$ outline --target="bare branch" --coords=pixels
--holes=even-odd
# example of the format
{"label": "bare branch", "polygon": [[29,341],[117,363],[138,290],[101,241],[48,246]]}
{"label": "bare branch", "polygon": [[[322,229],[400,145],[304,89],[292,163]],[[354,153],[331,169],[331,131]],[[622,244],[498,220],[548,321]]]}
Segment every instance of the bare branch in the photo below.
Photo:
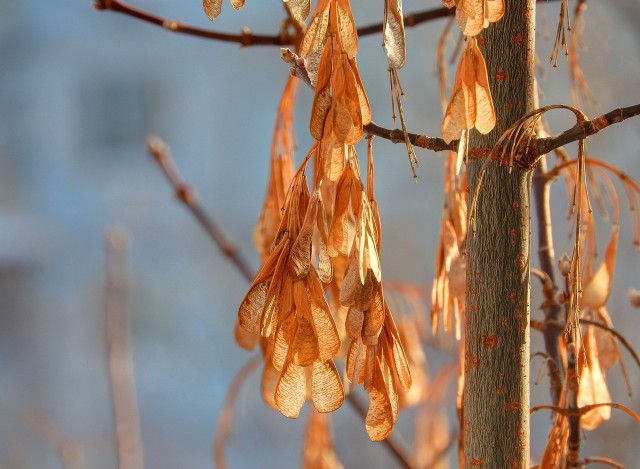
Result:
{"label": "bare branch", "polygon": [[590,457],[584,459],[583,463],[585,466],[594,463],[604,464],[617,469],[625,469],[623,465],[609,458],[601,457]]}
{"label": "bare branch", "polygon": [[[454,140],[447,144],[443,139],[435,137],[429,137],[424,135],[412,133],[408,133],[409,139],[414,146],[438,152],[443,151],[457,151],[459,140]],[[389,140],[393,143],[405,143],[404,134],[401,129],[387,129],[378,125],[371,121],[368,125],[364,126],[364,130],[370,134]]]}
{"label": "bare branch", "polygon": [[[281,46],[294,45],[295,38],[285,33],[278,35],[259,35],[251,33],[247,28],[240,34],[224,33],[188,25],[175,20],[166,19],[140,9],[132,7],[120,0],[95,0],[93,5],[96,10],[107,10],[123,14],[156,25],[173,32],[207,39],[239,44],[243,47],[252,46]],[[429,21],[448,17],[455,14],[455,8],[440,7],[414,13],[410,13],[404,16],[404,27],[414,27]],[[381,33],[383,29],[382,22],[358,28],[358,37]],[[537,0],[541,1],[554,1],[552,0]]]}
{"label": "bare branch", "polygon": [[[239,44],[243,47],[252,46],[281,46],[294,45],[295,38],[286,33],[278,35],[260,35],[251,33],[247,28],[240,34],[233,34],[220,32],[188,25],[175,20],[166,19],[140,9],[132,7],[120,0],[95,0],[94,8],[98,10],[107,10],[123,14],[156,25],[173,32],[208,39]],[[425,22],[450,16],[455,13],[455,9],[449,9],[445,7],[441,7],[408,14],[404,16],[404,23],[406,27],[414,27]],[[382,22],[358,28],[358,37],[381,33],[383,28]]]}
{"label": "bare branch", "polygon": [[609,126],[640,114],[640,104],[628,107],[615,109],[597,118],[580,123],[560,134],[552,137],[537,139],[535,144],[535,148],[538,155],[543,155],[559,147],[595,134]]}
{"label": "bare branch", "polygon": [[176,197],[191,211],[214,242],[220,249],[225,257],[226,257],[237,267],[239,271],[248,282],[252,281],[254,277],[254,270],[252,269],[233,243],[225,236],[223,232],[205,211],[200,204],[195,190],[186,184],[182,179],[174,164],[170,153],[167,147],[163,141],[157,137],[153,136],[149,138],[147,143],[150,154],[159,165],[175,192]]}
{"label": "bare branch", "polygon": [[219,469],[227,469],[227,462],[225,452],[225,448],[230,438],[237,399],[242,387],[254,371],[262,362],[262,358],[261,354],[257,353],[250,358],[235,375],[227,391],[222,408],[216,424],[214,439],[214,451],[213,455],[215,466]]}
{"label": "bare branch", "polygon": [[530,408],[530,415],[540,410],[546,409],[557,413],[565,417],[569,417],[580,416],[594,409],[601,407],[609,407],[621,410],[633,418],[636,422],[640,424],[640,416],[628,407],[617,403],[598,403],[576,408],[570,408],[548,405],[540,405]]}
{"label": "bare branch", "polygon": [[131,276],[129,270],[129,253],[130,237],[127,231],[121,228],[115,228],[107,234],[107,277],[105,307],[107,354],[114,415],[118,461],[120,469],[131,469],[144,467],[140,418],[136,393],[133,356],[131,342]]}
{"label": "bare branch", "polygon": [[247,28],[240,34],[236,34],[224,33],[196,27],[192,26],[173,20],[163,18],[150,13],[127,5],[123,2],[119,0],[96,0],[93,7],[98,10],[107,10],[123,14],[161,27],[169,31],[192,36],[225,42],[239,44],[244,47],[247,46],[284,46],[293,44],[293,38],[286,35],[259,35],[251,33]]}

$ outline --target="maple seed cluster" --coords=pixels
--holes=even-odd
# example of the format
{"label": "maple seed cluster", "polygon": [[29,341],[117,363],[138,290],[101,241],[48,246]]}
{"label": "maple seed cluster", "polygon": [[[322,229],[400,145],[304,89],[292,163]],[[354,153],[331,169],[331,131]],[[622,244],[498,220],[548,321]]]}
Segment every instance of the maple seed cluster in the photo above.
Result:
{"label": "maple seed cluster", "polygon": [[444,5],[450,8],[456,6],[456,19],[463,35],[470,38],[458,64],[452,94],[445,115],[442,126],[443,139],[448,143],[461,137],[462,132],[475,127],[480,133],[485,134],[489,132],[494,128],[496,120],[494,107],[490,90],[485,62],[475,37],[479,34],[493,22],[500,20],[504,14],[504,0],[443,0]]}
{"label": "maple seed cluster", "polygon": [[[408,391],[411,386],[411,375],[400,337],[383,293],[380,257],[381,226],[374,194],[374,173],[372,147],[369,140],[366,187],[361,178],[359,162],[353,145],[363,137],[363,127],[371,121],[371,112],[355,59],[358,47],[357,32],[348,0],[318,0],[297,52],[306,72],[304,78],[314,89],[309,129],[316,141],[295,174],[291,177],[293,156],[293,131],[292,120],[295,86],[290,78],[280,104],[272,149],[270,177],[266,200],[254,234],[254,243],[262,255],[263,266],[253,281],[239,308],[235,337],[241,346],[251,349],[260,342],[265,362],[261,389],[265,401],[289,418],[296,418],[306,400],[310,399],[318,412],[330,412],[341,406],[345,391],[334,361],[346,341],[346,376],[353,385],[363,384],[371,398],[365,425],[371,440],[382,440],[391,433],[398,413],[398,389]],[[396,3],[388,12],[390,45],[385,50],[404,56],[404,28],[398,36],[396,25],[402,22],[400,1]],[[309,1],[288,0],[287,5],[295,21],[304,22],[310,11]],[[309,164],[313,164],[314,176],[310,192],[305,172]]]}

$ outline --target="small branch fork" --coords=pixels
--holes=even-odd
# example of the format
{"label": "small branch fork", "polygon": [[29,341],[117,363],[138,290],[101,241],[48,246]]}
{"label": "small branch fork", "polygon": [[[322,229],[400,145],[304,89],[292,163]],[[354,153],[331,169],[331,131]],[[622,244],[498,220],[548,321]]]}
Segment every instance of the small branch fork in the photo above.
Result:
{"label": "small branch fork", "polygon": [[[194,189],[188,186],[182,179],[174,163],[166,144],[159,138],[152,135],[148,140],[147,145],[150,154],[161,169],[174,190],[179,201],[183,203],[196,218],[215,244],[219,247],[225,257],[236,266],[248,283],[252,282],[255,275],[254,271],[245,260],[242,254],[230,240],[225,236],[220,228],[201,206]],[[410,469],[413,464],[405,443],[396,436],[392,436],[382,441],[382,442],[393,455],[402,467]],[[349,394],[346,400],[362,417],[366,417],[366,406],[353,394]]]}

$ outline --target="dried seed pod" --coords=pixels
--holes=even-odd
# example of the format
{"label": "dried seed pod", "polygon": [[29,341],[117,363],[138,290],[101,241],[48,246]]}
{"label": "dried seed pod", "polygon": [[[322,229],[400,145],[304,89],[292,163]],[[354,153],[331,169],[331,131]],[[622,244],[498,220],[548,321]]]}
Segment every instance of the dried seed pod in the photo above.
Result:
{"label": "dried seed pod", "polygon": [[460,137],[461,131],[475,127],[480,133],[485,134],[489,132],[495,127],[496,117],[489,85],[485,61],[479,49],[475,38],[471,38],[459,62],[451,98],[445,114],[442,126],[442,133],[444,140],[448,143]]}

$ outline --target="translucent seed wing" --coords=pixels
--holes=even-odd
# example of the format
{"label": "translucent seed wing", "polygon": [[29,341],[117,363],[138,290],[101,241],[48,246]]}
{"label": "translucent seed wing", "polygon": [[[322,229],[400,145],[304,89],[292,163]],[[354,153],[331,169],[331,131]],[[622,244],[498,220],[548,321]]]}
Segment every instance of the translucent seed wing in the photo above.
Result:
{"label": "translucent seed wing", "polygon": [[312,400],[315,407],[319,412],[331,412],[339,408],[342,404],[344,400],[344,393],[342,384],[337,370],[332,360],[322,361],[318,360],[313,363],[312,374]]}
{"label": "translucent seed wing", "polygon": [[210,20],[213,20],[220,14],[222,6],[222,0],[203,0],[203,7],[204,11]]}
{"label": "translucent seed wing", "polygon": [[284,367],[276,388],[275,397],[275,403],[279,411],[285,416],[291,418],[297,418],[302,407],[304,405],[306,392],[306,381],[304,368],[290,361]]}
{"label": "translucent seed wing", "polygon": [[295,20],[301,23],[305,21],[309,14],[310,10],[310,0],[284,0],[289,6],[291,12]]}
{"label": "translucent seed wing", "polygon": [[383,45],[388,59],[389,67],[396,69],[400,69],[404,66],[406,59],[406,54],[405,33],[402,12],[402,0],[385,0],[385,20],[383,34]]}

